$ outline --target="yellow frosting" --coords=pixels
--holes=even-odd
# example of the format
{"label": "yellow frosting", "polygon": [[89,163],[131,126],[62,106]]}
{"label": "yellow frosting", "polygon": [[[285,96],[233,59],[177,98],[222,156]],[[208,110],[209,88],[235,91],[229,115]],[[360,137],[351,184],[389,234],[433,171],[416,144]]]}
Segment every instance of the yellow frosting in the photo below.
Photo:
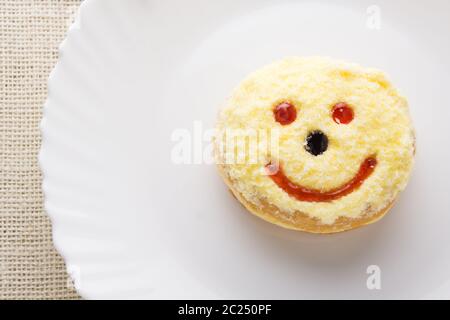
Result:
{"label": "yellow frosting", "polygon": [[[249,75],[234,91],[221,112],[217,127],[218,133],[216,140],[219,152],[218,160],[225,163],[224,170],[232,182],[234,188],[248,201],[257,205],[263,199],[283,212],[293,214],[301,212],[318,219],[325,224],[332,224],[340,216],[354,218],[367,214],[373,214],[386,208],[405,187],[413,164],[414,146],[415,141],[406,99],[400,95],[381,71],[361,67],[357,65],[320,57],[302,58],[292,57],[273,63]],[[375,155],[378,163],[375,170],[362,186],[350,194],[330,202],[312,202],[300,201],[290,196],[265,175],[264,167],[270,161],[279,161],[287,177],[297,184],[310,188],[325,191],[339,187],[353,178],[358,171],[362,162],[371,155]],[[319,156],[313,156],[305,150],[305,139],[309,132],[319,129],[328,136],[329,144],[327,151]],[[289,101],[297,107],[297,119],[292,124],[283,126],[274,120],[273,108],[281,101]],[[347,102],[353,109],[356,118],[349,124],[336,124],[331,116],[333,106],[339,102]],[[257,132],[257,148],[248,148],[250,138],[244,141],[240,139],[230,148],[225,139],[227,132]],[[246,159],[238,164],[227,159]],[[226,149],[230,158],[219,151]],[[271,136],[278,143],[268,143]]]}

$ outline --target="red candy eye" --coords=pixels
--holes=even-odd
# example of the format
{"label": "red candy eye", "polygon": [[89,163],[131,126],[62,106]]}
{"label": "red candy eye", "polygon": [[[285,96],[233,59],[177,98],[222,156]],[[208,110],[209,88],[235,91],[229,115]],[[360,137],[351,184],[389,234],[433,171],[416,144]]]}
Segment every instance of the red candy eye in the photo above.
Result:
{"label": "red candy eye", "polygon": [[281,103],[275,107],[274,112],[275,120],[281,124],[286,125],[290,124],[295,121],[297,116],[297,112],[295,106],[288,102],[283,102]]}
{"label": "red candy eye", "polygon": [[333,107],[332,116],[335,122],[339,124],[347,124],[351,122],[354,118],[354,113],[352,109],[348,104],[344,102],[339,102],[341,103],[338,103]]}

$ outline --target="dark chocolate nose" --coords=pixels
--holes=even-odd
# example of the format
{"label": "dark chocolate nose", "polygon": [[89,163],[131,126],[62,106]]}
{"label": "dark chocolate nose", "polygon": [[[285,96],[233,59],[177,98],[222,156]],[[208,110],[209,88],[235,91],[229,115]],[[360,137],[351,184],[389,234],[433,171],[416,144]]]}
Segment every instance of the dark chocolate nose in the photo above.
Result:
{"label": "dark chocolate nose", "polygon": [[322,154],[327,150],[328,146],[328,139],[326,135],[322,132],[318,130],[317,130],[310,132],[306,138],[305,150],[309,152],[311,154],[315,156]]}

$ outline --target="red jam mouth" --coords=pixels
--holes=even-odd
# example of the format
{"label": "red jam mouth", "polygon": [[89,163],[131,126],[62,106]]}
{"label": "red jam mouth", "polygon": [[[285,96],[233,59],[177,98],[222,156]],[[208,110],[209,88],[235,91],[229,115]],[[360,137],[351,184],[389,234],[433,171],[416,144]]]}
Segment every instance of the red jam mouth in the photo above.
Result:
{"label": "red jam mouth", "polygon": [[341,186],[332,190],[323,192],[319,190],[306,188],[291,181],[286,176],[281,168],[277,164],[270,163],[265,167],[267,172],[275,183],[288,194],[300,201],[315,202],[329,202],[338,199],[351,193],[360,187],[364,182],[373,172],[377,164],[376,158],[371,156],[365,159],[360,166],[358,173],[349,181]]}

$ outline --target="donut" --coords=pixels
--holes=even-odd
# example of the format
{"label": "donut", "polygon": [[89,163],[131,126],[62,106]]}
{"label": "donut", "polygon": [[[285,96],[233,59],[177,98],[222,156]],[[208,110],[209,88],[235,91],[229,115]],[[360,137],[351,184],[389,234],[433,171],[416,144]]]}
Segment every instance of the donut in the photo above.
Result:
{"label": "donut", "polygon": [[382,218],[390,209],[401,192],[406,186],[413,166],[415,150],[415,135],[410,116],[407,100],[396,90],[383,72],[355,64],[323,57],[289,57],[266,66],[246,77],[232,93],[222,108],[217,122],[214,141],[215,158],[219,173],[234,196],[248,211],[269,222],[290,229],[315,233],[337,233],[370,224]]}

